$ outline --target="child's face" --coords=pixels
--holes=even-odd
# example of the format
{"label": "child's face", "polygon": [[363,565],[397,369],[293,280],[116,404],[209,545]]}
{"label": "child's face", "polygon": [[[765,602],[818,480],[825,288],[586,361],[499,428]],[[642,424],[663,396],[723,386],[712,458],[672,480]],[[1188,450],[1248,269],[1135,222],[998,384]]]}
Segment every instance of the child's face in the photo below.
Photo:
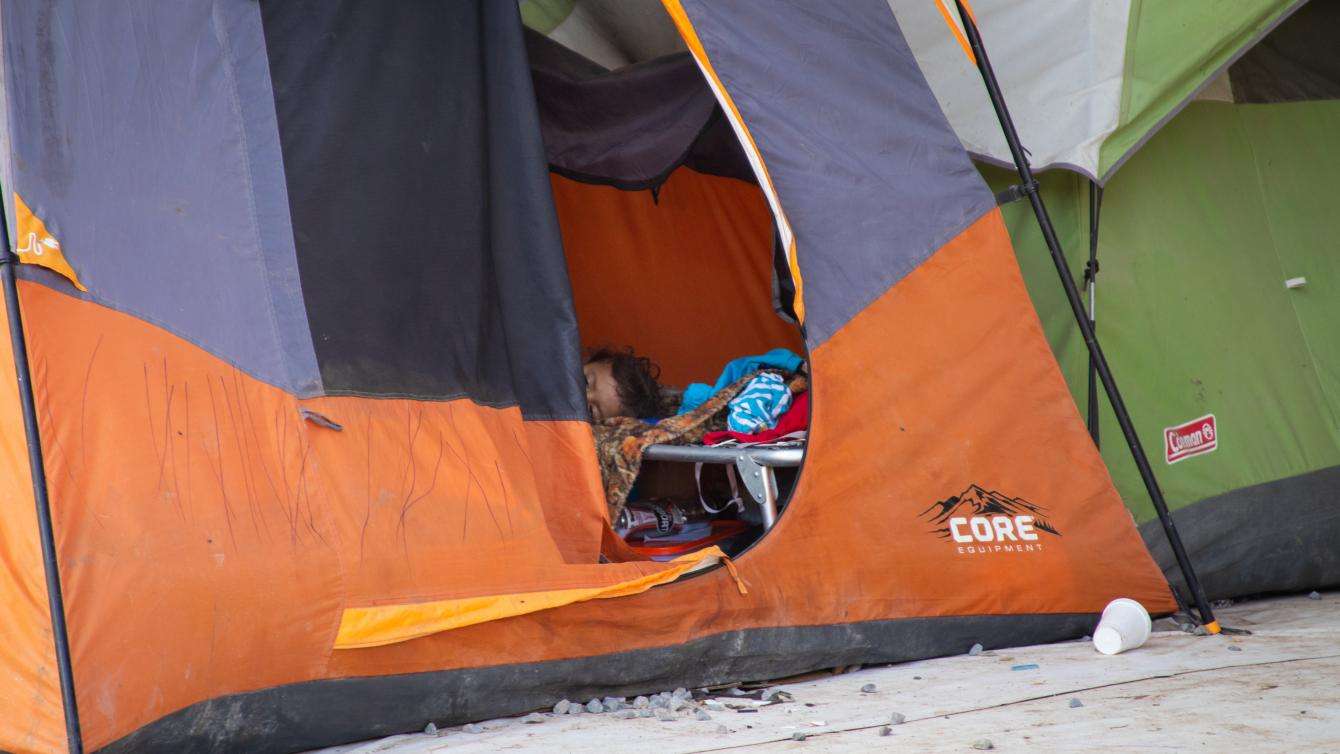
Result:
{"label": "child's face", "polygon": [[618,394],[617,383],[613,376],[610,361],[587,363],[583,368],[586,381],[586,397],[593,419],[598,422],[609,418],[626,415]]}

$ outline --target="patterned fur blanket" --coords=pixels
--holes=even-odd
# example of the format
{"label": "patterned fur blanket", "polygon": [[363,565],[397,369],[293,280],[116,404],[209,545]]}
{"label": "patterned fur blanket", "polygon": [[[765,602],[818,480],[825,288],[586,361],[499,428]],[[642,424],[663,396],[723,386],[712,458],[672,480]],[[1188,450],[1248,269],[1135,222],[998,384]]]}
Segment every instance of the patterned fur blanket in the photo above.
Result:
{"label": "patterned fur blanket", "polygon": [[[692,445],[701,443],[705,433],[725,429],[729,403],[759,373],[753,373],[743,377],[714,395],[702,405],[687,414],[669,417],[651,425],[635,418],[614,417],[595,424],[594,431],[597,453],[611,522],[616,521],[636,480],[641,467],[643,449],[654,444]],[[788,375],[788,386],[793,395],[808,389],[808,379],[802,374]]]}

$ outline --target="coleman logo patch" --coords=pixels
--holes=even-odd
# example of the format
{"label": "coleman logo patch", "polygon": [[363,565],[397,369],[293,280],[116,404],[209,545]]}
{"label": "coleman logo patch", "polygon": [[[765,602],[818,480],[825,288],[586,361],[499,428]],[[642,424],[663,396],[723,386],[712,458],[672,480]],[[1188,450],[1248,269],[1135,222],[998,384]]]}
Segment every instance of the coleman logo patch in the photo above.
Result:
{"label": "coleman logo patch", "polygon": [[941,539],[953,542],[958,554],[968,555],[1039,552],[1045,547],[1040,533],[1060,537],[1060,533],[1048,519],[1044,508],[1021,498],[1013,497],[973,484],[962,492],[935,503],[920,515],[934,527],[931,531]]}
{"label": "coleman logo patch", "polygon": [[1178,426],[1165,428],[1163,432],[1164,438],[1165,460],[1169,465],[1190,457],[1214,451],[1217,447],[1217,428],[1215,415],[1209,414]]}

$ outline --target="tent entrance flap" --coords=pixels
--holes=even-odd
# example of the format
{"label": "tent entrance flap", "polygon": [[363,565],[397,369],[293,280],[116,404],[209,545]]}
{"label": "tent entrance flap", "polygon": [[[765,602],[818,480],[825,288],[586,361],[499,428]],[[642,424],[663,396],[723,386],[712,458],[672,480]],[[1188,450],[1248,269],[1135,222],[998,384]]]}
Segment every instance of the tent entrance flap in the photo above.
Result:
{"label": "tent entrance flap", "polygon": [[[417,603],[346,608],[343,613],[334,649],[368,648],[407,641],[445,631],[590,600],[631,596],[728,559],[719,548],[713,547],[678,557],[669,563],[640,566],[640,573],[627,573],[623,580],[600,585],[522,593],[513,593]],[[747,594],[747,589],[739,582],[740,594]]]}

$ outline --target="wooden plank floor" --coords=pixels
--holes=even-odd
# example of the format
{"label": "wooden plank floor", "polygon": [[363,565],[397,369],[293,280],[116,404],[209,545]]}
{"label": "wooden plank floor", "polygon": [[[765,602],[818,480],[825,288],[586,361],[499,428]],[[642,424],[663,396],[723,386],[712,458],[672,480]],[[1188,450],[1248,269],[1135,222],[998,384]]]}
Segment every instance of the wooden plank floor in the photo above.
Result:
{"label": "wooden plank floor", "polygon": [[[415,734],[328,749],[326,754],[416,754],[439,751],[481,752],[526,750],[576,752],[701,752],[864,751],[883,748],[922,751],[970,751],[973,742],[988,738],[997,750],[1077,751],[1098,748],[1128,751],[1207,750],[1228,747],[1252,751],[1340,751],[1340,593],[1331,592],[1318,601],[1301,596],[1246,602],[1220,611],[1221,623],[1254,631],[1252,636],[1195,637],[1173,630],[1158,630],[1142,649],[1107,658],[1082,642],[1037,646],[874,668],[777,686],[793,694],[795,702],[764,707],[755,713],[713,712],[711,721],[617,720],[607,714],[554,718],[533,726],[509,718],[483,723],[484,733],[472,734],[455,727],[433,736]],[[895,711],[907,719],[883,737],[879,730]],[[860,691],[865,684],[876,684],[874,694]]]}

